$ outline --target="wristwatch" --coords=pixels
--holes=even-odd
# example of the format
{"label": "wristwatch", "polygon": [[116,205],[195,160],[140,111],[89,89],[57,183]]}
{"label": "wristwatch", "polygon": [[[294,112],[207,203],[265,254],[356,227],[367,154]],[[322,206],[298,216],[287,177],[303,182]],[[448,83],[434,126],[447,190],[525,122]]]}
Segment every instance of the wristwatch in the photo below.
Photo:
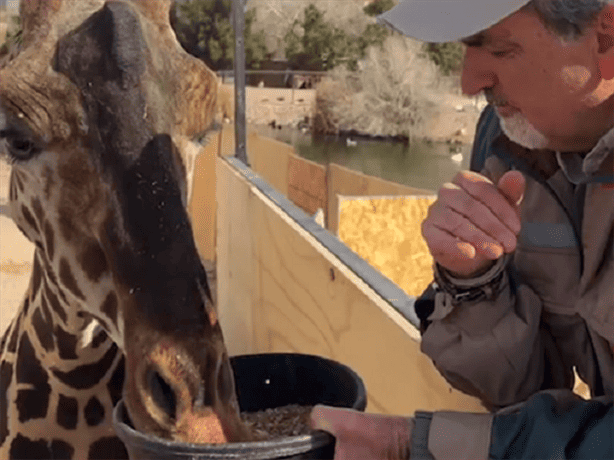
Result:
{"label": "wristwatch", "polygon": [[450,296],[451,304],[458,304],[464,302],[484,300],[493,300],[500,292],[503,278],[505,273],[505,268],[511,258],[511,254],[508,254],[498,259],[494,265],[486,272],[479,276],[468,279],[456,278],[448,271],[436,263],[434,267],[435,291],[447,294],[446,297]]}

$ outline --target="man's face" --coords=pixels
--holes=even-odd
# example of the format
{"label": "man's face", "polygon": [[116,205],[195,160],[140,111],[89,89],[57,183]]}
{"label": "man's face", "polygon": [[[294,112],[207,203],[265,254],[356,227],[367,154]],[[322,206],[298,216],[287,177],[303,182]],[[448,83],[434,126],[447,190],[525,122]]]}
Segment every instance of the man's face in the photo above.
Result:
{"label": "man's face", "polygon": [[[546,29],[535,13],[521,10],[481,33],[462,41],[467,47],[462,76],[462,90],[471,95],[484,91],[489,101],[495,105],[504,131],[513,140],[529,148],[547,148],[564,151],[579,151],[591,149],[600,137],[614,125],[614,107],[610,92],[597,91],[601,78],[598,65],[599,59],[599,43],[596,26],[591,29],[577,41],[564,42]],[[596,92],[600,98],[596,100]]]}

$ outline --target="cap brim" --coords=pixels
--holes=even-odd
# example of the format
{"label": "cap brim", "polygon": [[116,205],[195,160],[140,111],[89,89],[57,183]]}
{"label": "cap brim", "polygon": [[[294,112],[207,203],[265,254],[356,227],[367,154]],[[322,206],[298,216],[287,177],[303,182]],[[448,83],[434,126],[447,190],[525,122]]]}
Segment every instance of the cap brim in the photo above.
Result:
{"label": "cap brim", "polygon": [[406,0],[400,2],[397,6],[377,17],[378,22],[389,26],[403,34],[427,42],[450,42],[459,40],[473,35],[494,25],[506,17],[514,13],[527,4],[531,0]]}

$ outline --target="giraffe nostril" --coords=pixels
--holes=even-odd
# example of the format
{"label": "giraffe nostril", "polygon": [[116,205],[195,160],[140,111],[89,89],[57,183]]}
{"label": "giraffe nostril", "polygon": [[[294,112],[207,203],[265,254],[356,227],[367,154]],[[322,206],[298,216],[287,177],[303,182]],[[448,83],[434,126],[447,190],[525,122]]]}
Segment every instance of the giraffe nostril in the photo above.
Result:
{"label": "giraffe nostril", "polygon": [[172,388],[160,374],[151,368],[147,374],[147,383],[150,390],[152,398],[159,408],[163,410],[167,414],[169,418],[174,419],[176,418],[176,400],[174,392]]}

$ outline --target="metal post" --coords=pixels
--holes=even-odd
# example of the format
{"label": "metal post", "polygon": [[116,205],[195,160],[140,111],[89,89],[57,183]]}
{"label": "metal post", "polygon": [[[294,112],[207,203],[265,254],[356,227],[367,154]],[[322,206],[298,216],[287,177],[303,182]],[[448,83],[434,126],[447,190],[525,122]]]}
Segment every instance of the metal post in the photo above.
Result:
{"label": "metal post", "polygon": [[245,57],[244,34],[245,25],[244,10],[244,0],[233,0],[233,19],[235,38],[234,80],[235,88],[235,157],[248,166],[249,166],[246,151],[246,106],[245,87],[246,83],[245,70]]}

